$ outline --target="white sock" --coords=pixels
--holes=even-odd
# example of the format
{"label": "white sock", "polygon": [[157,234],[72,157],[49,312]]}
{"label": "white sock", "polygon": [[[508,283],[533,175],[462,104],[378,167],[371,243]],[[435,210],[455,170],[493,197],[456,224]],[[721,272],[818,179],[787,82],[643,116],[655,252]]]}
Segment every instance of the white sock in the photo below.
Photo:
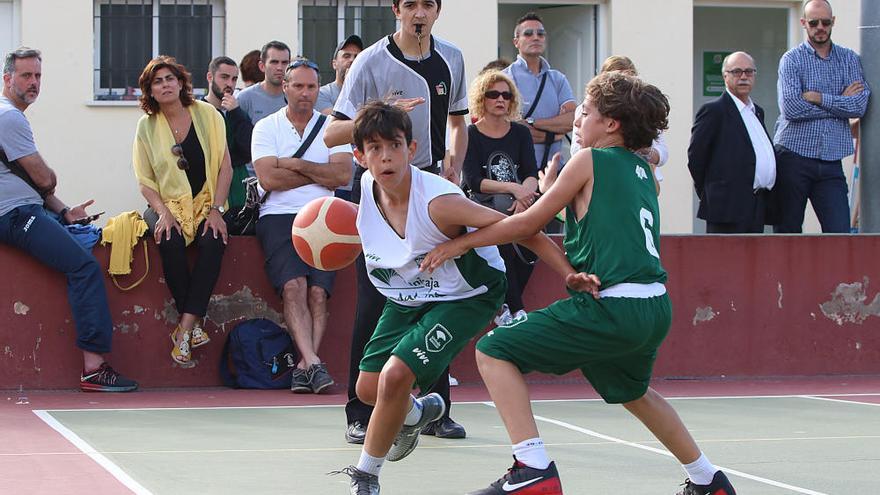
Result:
{"label": "white sock", "polygon": [[414,397],[411,394],[410,396],[412,403],[411,407],[408,412],[404,420],[404,425],[409,426],[413,426],[418,423],[422,416],[422,406],[420,402]]}
{"label": "white sock", "polygon": [[519,443],[513,446],[513,451],[514,455],[518,461],[532,468],[546,470],[551,462],[546,452],[544,443],[539,436]]}
{"label": "white sock", "polygon": [[683,467],[692,483],[699,485],[710,485],[715,474],[719,469],[711,463],[705,455],[701,452],[700,457],[695,461],[689,464],[683,465]]}
{"label": "white sock", "polygon": [[359,461],[356,467],[360,470],[364,472],[378,476],[382,466],[385,462],[385,458],[384,456],[380,458],[371,456],[364,450],[362,450]]}

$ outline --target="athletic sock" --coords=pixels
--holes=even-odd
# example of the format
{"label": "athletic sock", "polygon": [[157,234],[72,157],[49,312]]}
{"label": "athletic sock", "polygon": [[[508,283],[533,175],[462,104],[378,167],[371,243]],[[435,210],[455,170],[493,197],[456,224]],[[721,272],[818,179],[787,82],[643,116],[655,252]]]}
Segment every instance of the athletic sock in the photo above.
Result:
{"label": "athletic sock", "polygon": [[414,397],[410,394],[411,402],[412,400],[411,406],[404,420],[404,425],[409,426],[413,426],[418,423],[422,416],[422,406],[420,402]]}
{"label": "athletic sock", "polygon": [[532,468],[543,470],[548,468],[551,461],[548,456],[543,442],[539,436],[519,443],[513,446],[513,451],[514,455],[518,461]]}
{"label": "athletic sock", "polygon": [[361,471],[378,476],[382,466],[385,461],[385,457],[374,457],[367,454],[365,450],[362,450],[360,458],[356,468]]}
{"label": "athletic sock", "polygon": [[711,484],[715,474],[719,469],[709,461],[702,451],[700,457],[695,461],[689,464],[683,465],[683,467],[692,483],[699,485],[707,485]]}

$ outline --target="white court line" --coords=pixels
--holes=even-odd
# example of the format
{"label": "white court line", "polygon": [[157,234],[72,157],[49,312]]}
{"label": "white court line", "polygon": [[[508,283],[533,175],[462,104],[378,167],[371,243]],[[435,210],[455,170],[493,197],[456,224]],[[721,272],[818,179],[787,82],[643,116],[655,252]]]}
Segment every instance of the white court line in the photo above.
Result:
{"label": "white court line", "polygon": [[[210,406],[188,407],[157,407],[135,408],[93,408],[55,409],[47,410],[53,412],[127,412],[150,411],[192,411],[225,409],[232,410],[261,409],[300,409],[323,408],[342,408],[345,404],[317,405],[283,405],[261,406]],[[871,397],[880,396],[880,392],[876,393],[826,394],[804,395],[754,395],[732,396],[664,396],[665,400],[721,400],[744,399],[774,399],[797,398],[840,397]],[[550,399],[532,400],[533,403],[597,402],[605,402],[600,398],[583,399]],[[483,405],[486,401],[452,401],[458,405]]]}
{"label": "white court line", "polygon": [[[535,420],[553,424],[574,431],[615,443],[631,447],[669,457],[675,457],[669,452],[662,449],[647,446],[599,433],[595,431],[573,425],[562,421],[535,415]],[[824,493],[811,490],[753,475],[744,472],[721,466],[716,466],[720,469],[727,473],[769,485],[785,489],[807,495],[829,495]],[[485,402],[482,404],[495,408],[494,404],[490,402]]]}
{"label": "white court line", "polygon": [[89,444],[72,431],[63,425],[53,417],[46,410],[33,410],[32,412],[36,415],[50,427],[55,430],[81,451],[102,467],[127,488],[137,495],[154,495],[150,491],[132,478],[118,466],[96,450]]}
{"label": "white court line", "polygon": [[825,401],[837,403],[852,404],[880,407],[880,403],[873,403],[857,401],[843,400],[829,398],[829,396],[815,396],[803,395],[805,396],[800,396],[801,398],[821,401]]}

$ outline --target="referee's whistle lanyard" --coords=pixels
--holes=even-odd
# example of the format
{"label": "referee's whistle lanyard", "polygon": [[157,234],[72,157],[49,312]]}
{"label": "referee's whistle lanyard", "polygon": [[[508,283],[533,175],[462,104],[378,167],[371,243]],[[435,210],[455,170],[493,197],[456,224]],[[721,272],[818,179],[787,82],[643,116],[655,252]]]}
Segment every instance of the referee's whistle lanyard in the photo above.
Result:
{"label": "referee's whistle lanyard", "polygon": [[422,53],[422,40],[423,36],[422,31],[422,24],[416,24],[415,28],[418,42],[418,47],[419,51],[418,60],[420,64],[423,60]]}

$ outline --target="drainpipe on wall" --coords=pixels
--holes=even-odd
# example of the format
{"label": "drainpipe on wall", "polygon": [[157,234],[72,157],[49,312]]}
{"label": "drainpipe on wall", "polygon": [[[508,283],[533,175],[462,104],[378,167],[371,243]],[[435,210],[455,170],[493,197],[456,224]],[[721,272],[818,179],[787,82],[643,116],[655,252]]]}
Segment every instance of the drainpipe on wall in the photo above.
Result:
{"label": "drainpipe on wall", "polygon": [[880,95],[880,59],[877,55],[880,50],[880,0],[861,0],[861,53],[870,55],[861,57],[865,78],[872,91],[872,96],[865,115],[860,124],[861,148],[858,155],[860,170],[859,186],[860,190],[860,233],[880,233],[880,103],[876,102]]}

